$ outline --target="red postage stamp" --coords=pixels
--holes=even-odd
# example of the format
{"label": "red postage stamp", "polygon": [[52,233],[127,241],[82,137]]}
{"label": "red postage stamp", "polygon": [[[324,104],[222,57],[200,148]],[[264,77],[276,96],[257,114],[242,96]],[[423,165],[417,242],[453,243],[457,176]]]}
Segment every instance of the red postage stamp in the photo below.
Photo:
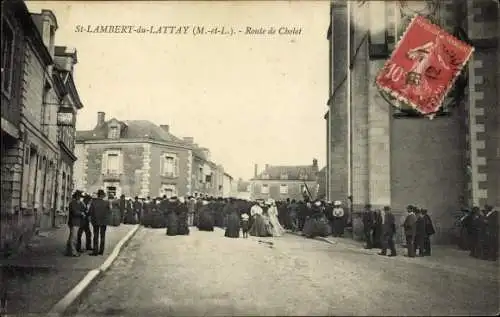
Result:
{"label": "red postage stamp", "polygon": [[421,16],[417,16],[411,22],[392,55],[376,78],[376,83],[378,87],[399,100],[407,103],[424,115],[430,115],[437,112],[441,106],[445,97],[453,85],[460,72],[469,59],[474,49],[473,47],[457,39]]}

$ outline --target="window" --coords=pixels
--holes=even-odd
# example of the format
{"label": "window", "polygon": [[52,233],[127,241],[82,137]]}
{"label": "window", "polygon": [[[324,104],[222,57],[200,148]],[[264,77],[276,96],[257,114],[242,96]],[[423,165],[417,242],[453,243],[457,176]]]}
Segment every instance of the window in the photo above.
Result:
{"label": "window", "polygon": [[282,172],[280,176],[280,179],[284,180],[288,179],[288,174],[286,172]]}
{"label": "window", "polygon": [[281,184],[280,187],[280,194],[288,194],[288,185],[286,184]]}
{"label": "window", "polygon": [[102,160],[102,174],[108,175],[121,174],[123,169],[122,166],[122,161],[123,157],[121,152],[118,150],[109,150],[104,153]]}
{"label": "window", "polygon": [[199,170],[198,178],[200,183],[203,183],[204,182],[203,175],[203,167],[200,167]]}
{"label": "window", "polygon": [[269,174],[265,173],[262,174],[262,179],[269,179]]}
{"label": "window", "polygon": [[1,71],[2,91],[8,96],[10,96],[12,85],[13,62],[14,42],[14,33],[13,29],[10,25],[6,20],[7,19],[2,19],[2,62]]}
{"label": "window", "polygon": [[300,189],[302,194],[307,192],[305,185],[301,184]]}
{"label": "window", "polygon": [[114,139],[118,139],[120,137],[120,133],[118,127],[116,126],[112,126],[111,128],[110,126],[109,133],[109,138]]}
{"label": "window", "polygon": [[159,192],[160,197],[163,197],[163,195],[166,195],[167,199],[168,198],[175,196],[177,193],[177,191],[175,185],[169,184],[162,184],[160,188],[160,194]]}
{"label": "window", "polygon": [[119,157],[118,153],[109,153],[107,156],[107,166],[108,174],[118,174],[119,170]]}
{"label": "window", "polygon": [[161,166],[161,172],[162,176],[167,177],[177,177],[178,175],[178,159],[176,155],[174,154],[164,154],[162,159]]}
{"label": "window", "polygon": [[267,184],[262,184],[261,189],[261,193],[264,194],[268,194],[269,192],[269,185]]}

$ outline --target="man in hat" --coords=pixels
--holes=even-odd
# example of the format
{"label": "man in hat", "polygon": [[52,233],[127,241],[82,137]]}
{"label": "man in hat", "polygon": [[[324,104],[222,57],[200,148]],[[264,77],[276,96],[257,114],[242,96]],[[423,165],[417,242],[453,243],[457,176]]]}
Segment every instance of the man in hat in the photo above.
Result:
{"label": "man in hat", "polygon": [[426,256],[430,256],[431,254],[431,245],[430,236],[431,236],[436,233],[435,232],[435,231],[432,220],[428,214],[428,213],[427,209],[422,209],[422,215],[424,219],[425,225],[425,234],[423,244],[424,242],[424,255]]}
{"label": "man in hat", "polygon": [[332,232],[334,237],[342,237],[344,233],[344,214],[345,216],[344,210],[342,207],[342,203],[338,200],[334,202],[334,207],[332,212],[333,216],[333,228]]}
{"label": "man in hat", "polygon": [[138,196],[135,196],[135,198],[133,204],[133,208],[134,214],[139,224],[143,223],[142,222],[143,208],[143,204],[140,200]]}
{"label": "man in hat", "polygon": [[485,259],[492,261],[497,261],[498,257],[499,242],[498,237],[499,228],[498,223],[498,213],[491,205],[486,205],[485,208],[486,232],[486,246]]}
{"label": "man in hat", "polygon": [[391,252],[388,256],[396,256],[397,254],[394,241],[394,235],[396,231],[395,218],[389,206],[385,206],[381,214],[382,216],[382,251],[378,254],[383,255],[387,255],[387,248],[389,248]]}
{"label": "man in hat", "polygon": [[93,227],[93,253],[90,255],[103,255],[104,251],[106,234],[107,225],[109,224],[109,220],[111,211],[109,201],[104,200],[105,194],[104,190],[100,189],[97,193],[97,198],[92,201],[89,212],[91,218],[91,222]]}
{"label": "man in hat", "polygon": [[88,212],[89,210],[92,198],[89,194],[82,194],[83,198],[83,203],[85,207],[81,221],[81,225],[78,230],[77,237],[77,248],[78,252],[83,252],[81,247],[82,243],[82,237],[85,232],[86,251],[92,250],[92,235],[90,227],[90,220]]}
{"label": "man in hat", "polygon": [[82,223],[82,219],[85,213],[85,206],[81,200],[81,196],[82,192],[80,190],[76,190],[73,195],[71,201],[69,205],[69,211],[68,220],[69,234],[67,242],[66,252],[66,256],[76,257],[80,255],[77,249],[77,235],[79,228]]}
{"label": "man in hat", "polygon": [[409,205],[407,209],[408,214],[405,220],[403,225],[406,239],[407,252],[407,256],[410,257],[415,257],[416,250],[415,249],[416,224],[417,219],[414,211],[416,207]]}
{"label": "man in hat", "polygon": [[371,205],[366,203],[362,219],[363,223],[363,229],[366,242],[366,244],[365,249],[369,249],[373,248],[373,238],[372,234],[374,225],[374,214],[372,210],[371,209]]}
{"label": "man in hat", "polygon": [[194,197],[190,196],[188,196],[188,226],[193,226],[194,224],[194,217],[196,206],[196,200]]}

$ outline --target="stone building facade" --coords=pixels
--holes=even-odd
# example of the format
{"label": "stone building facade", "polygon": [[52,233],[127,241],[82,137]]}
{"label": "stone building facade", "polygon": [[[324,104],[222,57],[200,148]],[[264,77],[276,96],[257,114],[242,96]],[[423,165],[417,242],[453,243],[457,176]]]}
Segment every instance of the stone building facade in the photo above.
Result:
{"label": "stone building facade", "polygon": [[251,199],[266,199],[282,200],[291,199],[300,200],[304,199],[304,195],[310,195],[312,199],[316,199],[318,192],[318,163],[315,158],[312,165],[296,166],[288,166],[266,165],[262,173],[257,172],[258,167],[256,166],[254,176],[251,180]]}
{"label": "stone building facade", "polygon": [[[49,10],[43,10],[39,13],[30,13],[25,3],[20,0],[2,2],[2,163],[2,215],[1,219],[2,249],[19,247],[25,242],[39,229],[46,229],[56,225],[54,204],[57,175],[60,165],[61,150],[58,144],[60,127],[58,123],[58,114],[65,105],[66,88],[62,77],[54,65],[57,58],[55,52],[55,34],[58,28],[56,16]],[[81,108],[81,104],[77,104],[74,113]],[[73,97],[77,94],[74,86]],[[72,115],[73,125],[76,117]]]}
{"label": "stone building facade", "polygon": [[217,181],[217,165],[209,160],[209,150],[195,145],[192,138],[178,138],[171,133],[168,125],[157,126],[151,122],[143,120],[135,120],[121,121],[117,119],[105,120],[105,113],[99,112],[95,128],[88,131],[77,131],[76,150],[78,160],[75,168],[74,181],[76,188],[90,193],[94,193],[101,189],[115,196],[138,197],[186,196],[196,192],[215,195],[219,185]]}
{"label": "stone building facade", "polygon": [[[328,33],[330,44],[330,87],[329,110],[325,116],[327,124],[327,195],[329,199],[340,199],[348,203],[351,195],[353,213],[361,211],[364,204],[371,203],[376,209],[389,204],[402,220],[406,205],[412,204],[428,209],[436,225],[435,242],[452,242],[454,235],[454,212],[465,206],[490,204],[500,207],[500,166],[498,69],[500,68],[498,53],[499,8],[497,2],[489,0],[455,1],[361,1],[356,2],[333,1],[331,5],[331,23]],[[450,103],[443,116],[438,116],[433,120],[403,116],[382,98],[374,84],[375,76],[388,58],[406,24],[415,13],[426,16],[449,32],[471,42],[475,49],[473,57],[467,66],[468,74],[468,86],[463,97]],[[347,16],[350,8],[350,22]]]}

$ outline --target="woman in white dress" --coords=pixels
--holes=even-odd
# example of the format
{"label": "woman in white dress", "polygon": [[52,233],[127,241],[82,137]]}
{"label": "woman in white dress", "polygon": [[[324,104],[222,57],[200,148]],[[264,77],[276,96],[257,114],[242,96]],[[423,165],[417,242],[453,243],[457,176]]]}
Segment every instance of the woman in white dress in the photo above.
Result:
{"label": "woman in white dress", "polygon": [[267,212],[268,214],[270,226],[270,232],[272,236],[277,237],[282,236],[285,232],[285,230],[280,223],[278,217],[278,210],[276,204],[274,200],[270,200],[270,206]]}

